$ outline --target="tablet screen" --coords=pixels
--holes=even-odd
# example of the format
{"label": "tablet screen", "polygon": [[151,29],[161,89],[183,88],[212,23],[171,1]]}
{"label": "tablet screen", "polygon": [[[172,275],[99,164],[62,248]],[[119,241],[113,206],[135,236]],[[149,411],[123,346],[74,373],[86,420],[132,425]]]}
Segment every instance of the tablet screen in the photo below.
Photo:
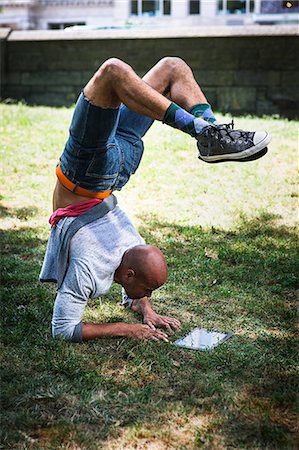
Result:
{"label": "tablet screen", "polygon": [[175,341],[174,345],[179,347],[183,347],[196,350],[207,350],[212,349],[232,336],[232,333],[225,333],[221,332],[209,331],[203,328],[196,328],[191,331],[188,335]]}

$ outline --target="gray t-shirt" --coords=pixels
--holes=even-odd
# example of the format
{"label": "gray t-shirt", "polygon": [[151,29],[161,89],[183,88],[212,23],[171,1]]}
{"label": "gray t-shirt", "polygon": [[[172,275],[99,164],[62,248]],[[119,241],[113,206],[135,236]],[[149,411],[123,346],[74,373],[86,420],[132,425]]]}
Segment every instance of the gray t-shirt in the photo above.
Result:
{"label": "gray t-shirt", "polygon": [[[144,244],[144,240],[140,236],[127,216],[117,205],[112,211],[108,212],[105,216],[90,223],[81,228],[73,237],[70,244],[68,268],[62,284],[58,290],[54,306],[52,322],[52,333],[54,337],[62,335],[66,340],[78,341],[82,332],[82,324],[81,319],[86,305],[89,298],[93,298],[103,295],[108,292],[113,282],[115,270],[119,267],[123,255],[126,250],[140,244]],[[57,269],[56,258],[61,239],[72,222],[75,218],[64,218],[52,229],[42,270],[39,279],[57,280]]]}

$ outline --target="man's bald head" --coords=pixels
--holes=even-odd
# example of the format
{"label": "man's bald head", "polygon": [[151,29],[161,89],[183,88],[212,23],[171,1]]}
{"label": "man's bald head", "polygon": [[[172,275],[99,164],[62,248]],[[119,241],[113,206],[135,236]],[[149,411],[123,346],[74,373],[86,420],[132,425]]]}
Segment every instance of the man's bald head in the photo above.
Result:
{"label": "man's bald head", "polygon": [[160,285],[164,284],[167,278],[167,267],[164,255],[157,247],[149,245],[139,245],[130,249],[126,252],[124,256],[123,263],[134,270],[139,278],[147,278],[149,275],[157,280],[158,284]]}
{"label": "man's bald head", "polygon": [[138,245],[126,251],[123,256],[121,263],[115,274],[115,280],[124,287],[128,295],[132,298],[140,298],[146,296],[150,297],[153,290],[155,290],[166,282],[167,276],[167,267],[164,255],[157,247],[149,245]]}

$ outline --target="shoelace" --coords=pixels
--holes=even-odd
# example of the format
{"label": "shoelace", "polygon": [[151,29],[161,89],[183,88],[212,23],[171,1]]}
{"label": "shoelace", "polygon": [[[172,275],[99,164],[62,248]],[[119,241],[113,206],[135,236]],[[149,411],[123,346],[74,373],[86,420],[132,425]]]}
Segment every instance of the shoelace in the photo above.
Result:
{"label": "shoelace", "polygon": [[[206,134],[207,132],[207,138],[210,138],[215,136],[216,135],[220,146],[224,151],[224,146],[222,142],[225,137],[225,135],[229,137],[232,141],[234,141],[240,138],[246,138],[247,141],[249,136],[247,135],[250,133],[242,130],[234,130],[234,120],[232,119],[231,123],[226,124],[216,125],[211,124],[211,127],[208,128]],[[211,139],[209,139],[208,142],[208,156],[210,156],[211,143]],[[238,135],[234,137],[231,133],[238,133]]]}

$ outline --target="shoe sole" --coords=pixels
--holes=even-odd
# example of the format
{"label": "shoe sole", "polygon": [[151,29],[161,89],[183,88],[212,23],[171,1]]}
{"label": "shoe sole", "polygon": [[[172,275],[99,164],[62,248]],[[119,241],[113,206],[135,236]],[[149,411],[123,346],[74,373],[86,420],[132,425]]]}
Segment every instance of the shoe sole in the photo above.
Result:
{"label": "shoe sole", "polygon": [[[268,149],[267,147],[265,148],[259,152],[245,158],[239,159],[223,159],[215,161],[209,161],[203,160],[206,162],[211,164],[215,164],[223,162],[246,162],[256,160],[262,157],[267,153]],[[199,159],[203,159],[200,157],[199,155]]]}
{"label": "shoe sole", "polygon": [[271,142],[271,137],[268,133],[267,136],[260,142],[256,145],[239,153],[230,154],[222,155],[218,155],[207,157],[201,155],[199,149],[199,159],[200,159],[208,163],[212,163],[232,161],[236,162],[237,161],[243,162],[255,160],[263,156],[267,153],[267,145]]}

